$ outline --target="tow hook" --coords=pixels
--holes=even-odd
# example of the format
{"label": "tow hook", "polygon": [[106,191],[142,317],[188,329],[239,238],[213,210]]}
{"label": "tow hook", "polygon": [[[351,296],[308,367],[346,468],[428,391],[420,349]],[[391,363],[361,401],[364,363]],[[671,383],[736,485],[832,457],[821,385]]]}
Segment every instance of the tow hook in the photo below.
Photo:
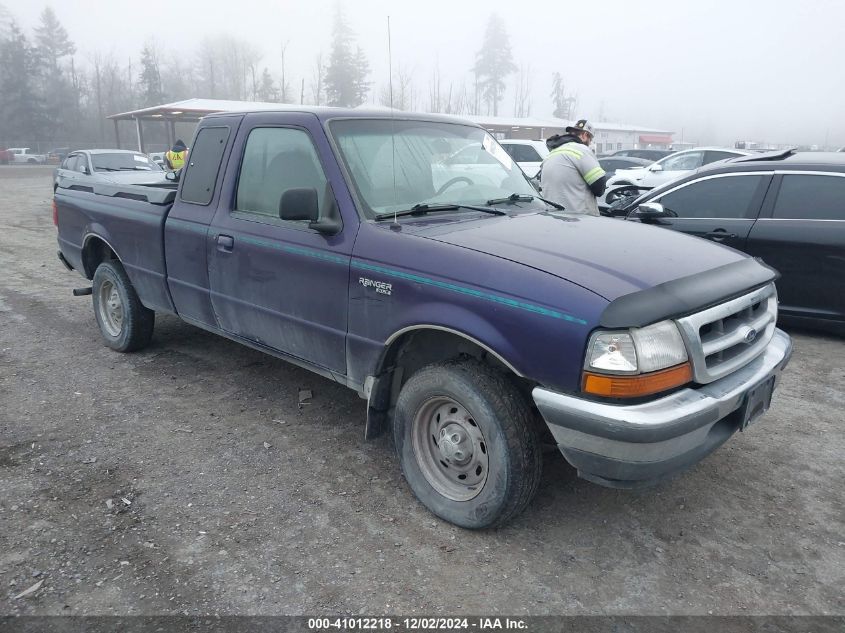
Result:
{"label": "tow hook", "polygon": [[92,295],[93,291],[93,287],[84,287],[82,288],[77,288],[72,291],[73,295],[77,297],[82,296]]}

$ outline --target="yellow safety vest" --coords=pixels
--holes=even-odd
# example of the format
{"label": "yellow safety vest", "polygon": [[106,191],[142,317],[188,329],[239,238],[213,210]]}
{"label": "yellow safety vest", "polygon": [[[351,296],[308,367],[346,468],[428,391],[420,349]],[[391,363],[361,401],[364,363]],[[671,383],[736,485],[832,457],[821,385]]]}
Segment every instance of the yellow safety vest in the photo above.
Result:
{"label": "yellow safety vest", "polygon": [[186,151],[178,152],[173,152],[172,150],[168,150],[166,154],[168,161],[174,170],[177,170],[183,167],[185,161],[185,157]]}

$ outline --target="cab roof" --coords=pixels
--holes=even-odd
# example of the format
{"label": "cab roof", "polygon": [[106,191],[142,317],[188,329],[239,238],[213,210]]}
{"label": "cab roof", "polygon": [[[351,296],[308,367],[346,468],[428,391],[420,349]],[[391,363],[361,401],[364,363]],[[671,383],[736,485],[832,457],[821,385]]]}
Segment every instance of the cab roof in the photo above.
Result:
{"label": "cab roof", "polygon": [[479,125],[468,120],[456,116],[440,114],[408,112],[382,107],[371,107],[343,108],[324,106],[282,106],[276,108],[249,108],[208,114],[203,118],[212,119],[225,116],[255,114],[255,113],[270,114],[310,113],[315,115],[322,123],[335,119],[347,119],[354,118],[367,119],[438,122],[468,125],[474,127],[480,127]]}

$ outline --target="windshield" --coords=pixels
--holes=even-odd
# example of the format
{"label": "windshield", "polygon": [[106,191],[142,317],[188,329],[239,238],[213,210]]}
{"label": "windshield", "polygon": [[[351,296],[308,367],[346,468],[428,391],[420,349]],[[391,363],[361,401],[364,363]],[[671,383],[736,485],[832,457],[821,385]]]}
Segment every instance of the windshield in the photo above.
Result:
{"label": "windshield", "polygon": [[330,128],[367,216],[371,218],[407,209],[419,204],[460,204],[483,205],[489,200],[520,194],[531,196],[537,194],[521,170],[490,134],[482,129],[465,125],[422,121],[357,119],[332,121]]}
{"label": "windshield", "polygon": [[145,171],[161,171],[161,168],[152,161],[145,155],[128,152],[124,153],[98,153],[90,154],[94,171],[136,170]]}

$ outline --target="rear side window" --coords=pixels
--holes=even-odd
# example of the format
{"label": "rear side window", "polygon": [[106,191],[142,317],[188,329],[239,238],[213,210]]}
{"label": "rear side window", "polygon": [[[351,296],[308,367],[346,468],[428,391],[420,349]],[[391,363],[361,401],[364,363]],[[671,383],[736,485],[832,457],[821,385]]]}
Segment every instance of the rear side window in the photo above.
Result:
{"label": "rear side window", "polygon": [[256,128],[251,131],[247,140],[237,189],[236,210],[249,213],[278,218],[281,198],[287,190],[298,188],[313,188],[317,190],[319,208],[321,208],[326,194],[327,180],[320,164],[318,156],[310,137],[305,131],[293,128]]}
{"label": "rear side window", "polygon": [[811,175],[784,175],[773,211],[773,218],[792,219],[845,220],[845,177],[839,176]]}
{"label": "rear side window", "polygon": [[713,178],[695,182],[682,188],[667,194],[655,200],[663,205],[665,209],[672,211],[682,218],[748,218],[756,211],[751,204],[766,175],[740,175]]}
{"label": "rear side window", "polygon": [[209,204],[213,196],[217,178],[229,133],[229,127],[207,127],[200,130],[189,153],[188,164],[182,177],[181,200],[204,205]]}
{"label": "rear side window", "polygon": [[703,161],[703,152],[689,152],[670,157],[660,163],[664,171],[671,171],[694,170],[701,166]]}
{"label": "rear side window", "polygon": [[703,164],[709,164],[718,161],[732,158],[736,158],[738,155],[735,153],[723,151],[707,151],[705,159]]}

